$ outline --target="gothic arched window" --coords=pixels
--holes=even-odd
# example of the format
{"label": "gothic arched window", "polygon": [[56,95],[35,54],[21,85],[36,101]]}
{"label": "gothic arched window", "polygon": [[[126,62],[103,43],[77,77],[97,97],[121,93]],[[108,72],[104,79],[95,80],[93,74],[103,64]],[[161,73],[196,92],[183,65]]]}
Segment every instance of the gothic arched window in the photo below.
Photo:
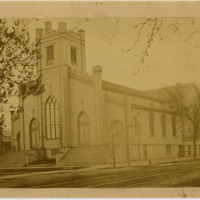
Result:
{"label": "gothic arched window", "polygon": [[166,116],[163,114],[161,117],[162,133],[162,136],[165,137],[166,137]]}
{"label": "gothic arched window", "polygon": [[154,114],[155,113],[151,112],[149,114],[149,120],[150,132],[150,136],[155,136],[154,123]]}
{"label": "gothic arched window", "polygon": [[38,146],[39,140],[39,136],[38,132],[39,132],[38,126],[38,122],[34,117],[31,121],[30,126],[30,147],[31,149],[36,148],[37,144]]}
{"label": "gothic arched window", "polygon": [[46,116],[46,138],[48,139],[59,138],[59,109],[58,104],[56,100],[53,96],[50,96],[47,101],[46,104],[45,110]]}

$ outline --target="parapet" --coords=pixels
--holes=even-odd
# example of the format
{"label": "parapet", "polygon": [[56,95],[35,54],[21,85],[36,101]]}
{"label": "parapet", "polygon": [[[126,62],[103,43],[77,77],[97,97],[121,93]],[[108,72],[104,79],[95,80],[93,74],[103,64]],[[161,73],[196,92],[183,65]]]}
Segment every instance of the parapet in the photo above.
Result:
{"label": "parapet", "polygon": [[94,79],[93,75],[90,76],[89,74],[82,71],[78,69],[72,68],[70,68],[70,72],[71,74],[79,77],[85,80],[92,81],[93,83]]}
{"label": "parapet", "polygon": [[76,32],[72,31],[68,29],[67,28],[67,24],[64,22],[59,22],[58,24],[58,28],[57,30],[53,30],[52,27],[52,22],[48,21],[45,22],[44,35],[43,33],[43,29],[36,29],[36,39],[40,39],[44,36],[45,36],[49,35],[48,36],[52,34],[59,34],[57,33],[63,34],[67,34],[69,36],[74,37],[78,39],[85,40],[85,31],[83,30],[79,30]]}
{"label": "parapet", "polygon": [[100,72],[101,74],[102,70],[102,66],[98,65],[92,67],[94,73]]}

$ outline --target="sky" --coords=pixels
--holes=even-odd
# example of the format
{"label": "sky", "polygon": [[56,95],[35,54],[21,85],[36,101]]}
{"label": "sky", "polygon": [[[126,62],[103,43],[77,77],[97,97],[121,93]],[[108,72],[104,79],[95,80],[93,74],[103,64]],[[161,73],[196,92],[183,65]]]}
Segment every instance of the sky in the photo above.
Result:
{"label": "sky", "polygon": [[[103,79],[140,90],[146,90],[156,88],[164,87],[178,83],[196,82],[200,82],[200,33],[198,32],[200,28],[200,19],[186,18],[164,18],[159,33],[155,36],[148,53],[149,55],[142,64],[140,61],[141,57],[146,45],[147,35],[151,34],[151,27],[153,26],[148,25],[144,28],[138,43],[131,51],[127,52],[127,49],[131,48],[137,38],[140,26],[134,27],[147,19],[126,18],[94,19],[47,19],[52,21],[53,29],[58,29],[58,21],[67,23],[67,28],[76,31],[80,29],[85,30],[86,36],[86,60],[87,72],[91,74],[93,65],[101,65],[103,68]],[[44,28],[44,23],[45,19],[32,22],[30,29],[35,34],[35,28]],[[175,32],[173,31],[179,29]],[[160,39],[161,36],[163,40]]]}
{"label": "sky", "polygon": [[[147,45],[147,40],[152,31],[152,23],[144,26],[140,34],[141,25],[148,19],[144,18],[92,18],[82,19],[39,19],[29,20],[29,24],[28,28],[31,34],[33,40],[35,37],[35,28],[44,28],[44,21],[51,21],[53,29],[58,30],[58,22],[67,22],[67,28],[74,31],[81,29],[85,30],[86,56],[86,69],[89,74],[92,74],[92,66],[97,65],[101,65],[103,69],[102,75],[103,79],[118,84],[140,90],[146,90],[170,86],[180,82],[185,83],[191,82],[200,83],[200,26],[200,19],[190,18],[168,18],[158,19],[157,27],[161,24],[159,31],[155,35],[148,51],[149,56],[145,58],[144,62],[140,62],[141,59]],[[138,37],[138,33],[140,35],[138,42],[131,51],[126,51],[134,45]],[[8,129],[10,126],[8,121],[8,123]]]}

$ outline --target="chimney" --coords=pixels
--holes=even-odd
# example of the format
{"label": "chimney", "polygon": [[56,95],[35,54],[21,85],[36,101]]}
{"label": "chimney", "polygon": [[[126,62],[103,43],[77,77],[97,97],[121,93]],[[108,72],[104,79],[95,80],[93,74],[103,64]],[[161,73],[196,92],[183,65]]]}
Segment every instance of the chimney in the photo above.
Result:
{"label": "chimney", "polygon": [[46,21],[45,24],[45,34],[50,34],[52,31],[52,25],[50,21]]}
{"label": "chimney", "polygon": [[58,31],[62,33],[65,32],[66,32],[66,23],[64,22],[59,22],[59,27]]}
{"label": "chimney", "polygon": [[36,29],[36,40],[40,40],[42,38],[43,34],[43,29]]}

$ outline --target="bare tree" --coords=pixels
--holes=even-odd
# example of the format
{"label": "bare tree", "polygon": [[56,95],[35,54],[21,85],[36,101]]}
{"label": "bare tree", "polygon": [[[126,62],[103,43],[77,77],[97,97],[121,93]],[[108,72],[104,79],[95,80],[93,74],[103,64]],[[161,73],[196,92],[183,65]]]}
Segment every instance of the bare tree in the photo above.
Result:
{"label": "bare tree", "polygon": [[196,155],[196,142],[199,138],[200,114],[200,92],[198,88],[194,85],[193,86],[193,91],[190,86],[190,88],[186,88],[181,84],[177,84],[174,88],[174,89],[169,91],[174,103],[175,108],[188,127],[187,130],[188,131],[189,127],[192,127],[192,131],[185,134],[183,139],[192,140],[193,144],[193,156],[195,159]]}
{"label": "bare tree", "polygon": [[175,22],[166,23],[166,19],[162,18],[146,18],[137,24],[132,27],[137,30],[137,34],[135,38],[133,38],[133,41],[130,47],[121,51],[127,52],[134,51],[135,47],[140,44],[142,43],[144,47],[144,48],[141,55],[140,61],[142,64],[149,55],[150,55],[149,51],[152,46],[154,41],[158,38],[162,41],[164,40],[164,34],[167,29],[170,29],[170,32],[175,35],[179,35],[185,31],[182,28],[187,25],[189,30],[188,35],[187,35],[183,38],[177,40],[177,42],[186,42],[191,39],[194,35],[200,33],[200,26],[198,22],[196,22],[193,18],[179,19],[173,21]]}

